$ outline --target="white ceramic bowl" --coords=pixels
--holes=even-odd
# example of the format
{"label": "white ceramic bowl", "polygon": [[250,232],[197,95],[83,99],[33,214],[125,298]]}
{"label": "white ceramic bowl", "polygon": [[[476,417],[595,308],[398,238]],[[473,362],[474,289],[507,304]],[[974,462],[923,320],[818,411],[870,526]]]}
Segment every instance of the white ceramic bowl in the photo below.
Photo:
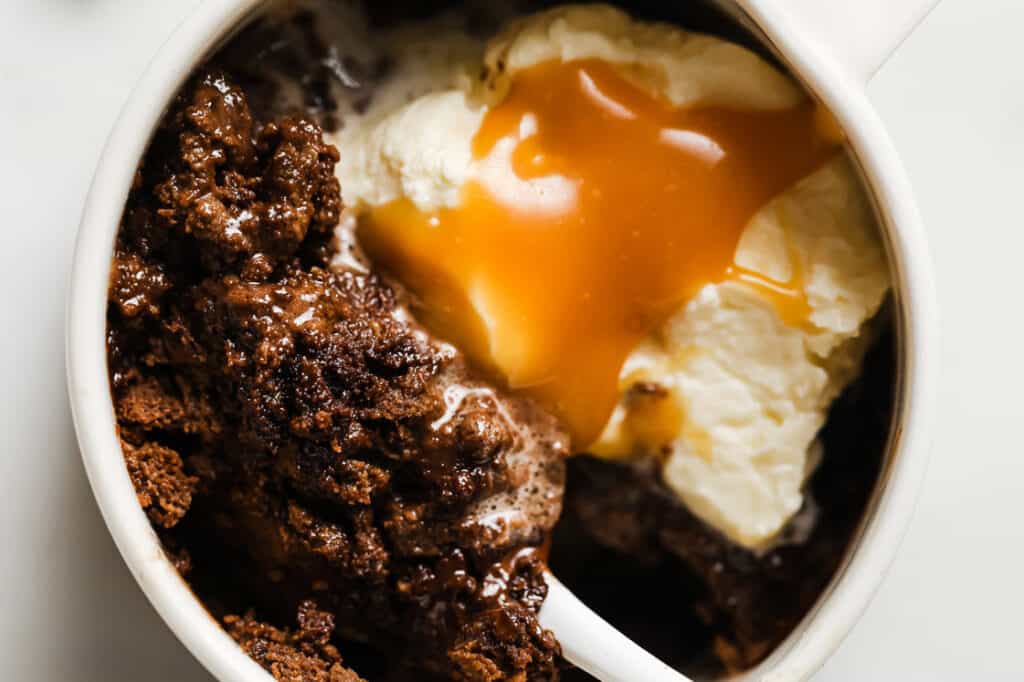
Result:
{"label": "white ceramic bowl", "polygon": [[[895,279],[900,365],[895,421],[884,468],[862,527],[836,576],[795,632],[760,667],[744,676],[744,680],[806,680],[831,654],[868,604],[894,556],[910,518],[927,459],[937,378],[938,319],[928,250],[907,179],[880,122],[863,92],[867,79],[936,0],[714,0],[763,41],[831,109],[847,133],[852,151],[876,202]],[[159,542],[135,496],[120,450],[108,381],[105,344],[107,286],[113,246],[126,196],[137,164],[166,105],[196,64],[262,6],[262,0],[207,0],[179,28],[155,58],[123,110],[104,151],[86,203],[75,252],[67,321],[67,359],[69,391],[82,455],[96,499],[117,546],[145,594],[178,637],[212,674],[224,682],[269,679],[211,618],[164,555]]]}

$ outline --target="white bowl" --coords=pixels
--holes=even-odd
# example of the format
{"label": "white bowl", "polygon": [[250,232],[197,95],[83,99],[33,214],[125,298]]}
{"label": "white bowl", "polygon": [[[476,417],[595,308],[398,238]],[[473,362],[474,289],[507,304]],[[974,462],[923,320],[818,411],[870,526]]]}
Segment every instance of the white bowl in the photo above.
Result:
{"label": "white bowl", "polygon": [[[862,525],[838,573],[796,630],[760,667],[743,676],[743,680],[806,680],[832,653],[866,607],[893,558],[911,516],[926,463],[937,387],[938,321],[929,254],[907,178],[879,120],[863,92],[866,79],[935,0],[715,0],[763,40],[806,86],[830,107],[848,135],[850,146],[875,200],[893,270],[899,352],[899,380],[893,428],[884,467]],[[68,385],[77,433],[87,473],[102,514],[121,553],[143,591],[180,640],[215,677],[226,682],[269,679],[266,673],[245,655],[203,607],[168,560],[136,497],[120,449],[108,380],[105,341],[107,291],[113,247],[124,203],[138,162],[167,104],[194,67],[262,5],[264,0],[208,0],[182,24],[153,61],[124,108],[101,157],[85,207],[75,252],[67,320]]]}

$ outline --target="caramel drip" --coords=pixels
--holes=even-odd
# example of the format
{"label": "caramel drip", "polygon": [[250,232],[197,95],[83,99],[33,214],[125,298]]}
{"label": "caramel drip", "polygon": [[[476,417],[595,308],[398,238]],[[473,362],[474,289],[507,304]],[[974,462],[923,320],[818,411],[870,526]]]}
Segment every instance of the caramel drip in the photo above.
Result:
{"label": "caramel drip", "polygon": [[[644,338],[706,284],[733,278],[758,286],[779,300],[790,301],[795,288],[736,268],[733,259],[742,230],[757,210],[837,152],[837,142],[819,132],[819,114],[811,102],[784,112],[740,111],[712,108],[681,110],[630,82],[610,64],[596,60],[545,63],[515,74],[507,98],[487,113],[473,143],[474,164],[457,206],[426,213],[405,199],[374,209],[360,227],[360,238],[369,255],[403,281],[417,295],[419,318],[513,388],[535,398],[566,421],[578,450],[586,448],[601,432],[619,396],[618,375],[626,357]],[[799,300],[786,313],[799,314]]]}

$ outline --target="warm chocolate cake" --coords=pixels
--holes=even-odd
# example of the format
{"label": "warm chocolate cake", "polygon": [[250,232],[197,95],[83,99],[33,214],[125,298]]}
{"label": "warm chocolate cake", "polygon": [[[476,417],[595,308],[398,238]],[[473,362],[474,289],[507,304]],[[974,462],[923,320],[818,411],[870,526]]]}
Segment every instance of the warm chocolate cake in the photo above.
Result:
{"label": "warm chocolate cake", "polygon": [[[334,628],[388,649],[395,666],[421,666],[444,676],[476,680],[555,677],[558,644],[536,621],[545,590],[539,557],[523,550],[541,544],[559,515],[565,438],[552,419],[483,385],[464,367],[457,353],[396,314],[395,294],[373,274],[327,268],[341,201],[332,170],[338,153],[323,141],[319,125],[303,119],[253,120],[244,94],[221,73],[203,73],[185,88],[164,121],[140,170],[126,210],[111,281],[109,362],[126,460],[142,504],[198,592],[251,653],[276,674],[301,669],[316,679],[346,679],[337,651],[326,643]],[[299,614],[299,630],[281,630],[229,614],[243,609],[288,624]]]}

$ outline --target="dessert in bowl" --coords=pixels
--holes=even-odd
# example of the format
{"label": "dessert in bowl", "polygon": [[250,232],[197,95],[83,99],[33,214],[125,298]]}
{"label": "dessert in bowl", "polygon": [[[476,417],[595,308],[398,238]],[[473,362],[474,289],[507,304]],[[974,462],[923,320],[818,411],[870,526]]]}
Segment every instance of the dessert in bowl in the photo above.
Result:
{"label": "dessert in bowl", "polygon": [[552,679],[579,675],[560,659],[557,639],[536,619],[545,595],[544,564],[608,619],[680,670],[711,677],[756,666],[795,628],[834,576],[876,489],[895,413],[897,328],[888,295],[893,279],[871,203],[830,114],[762,55],[724,40],[596,4],[509,13],[505,7],[442,8],[423,17],[334,3],[266,15],[226,44],[191,76],[163,117],[139,166],[117,235],[107,322],[110,383],[127,470],[166,553],[210,612],[255,660],[280,679]]}

